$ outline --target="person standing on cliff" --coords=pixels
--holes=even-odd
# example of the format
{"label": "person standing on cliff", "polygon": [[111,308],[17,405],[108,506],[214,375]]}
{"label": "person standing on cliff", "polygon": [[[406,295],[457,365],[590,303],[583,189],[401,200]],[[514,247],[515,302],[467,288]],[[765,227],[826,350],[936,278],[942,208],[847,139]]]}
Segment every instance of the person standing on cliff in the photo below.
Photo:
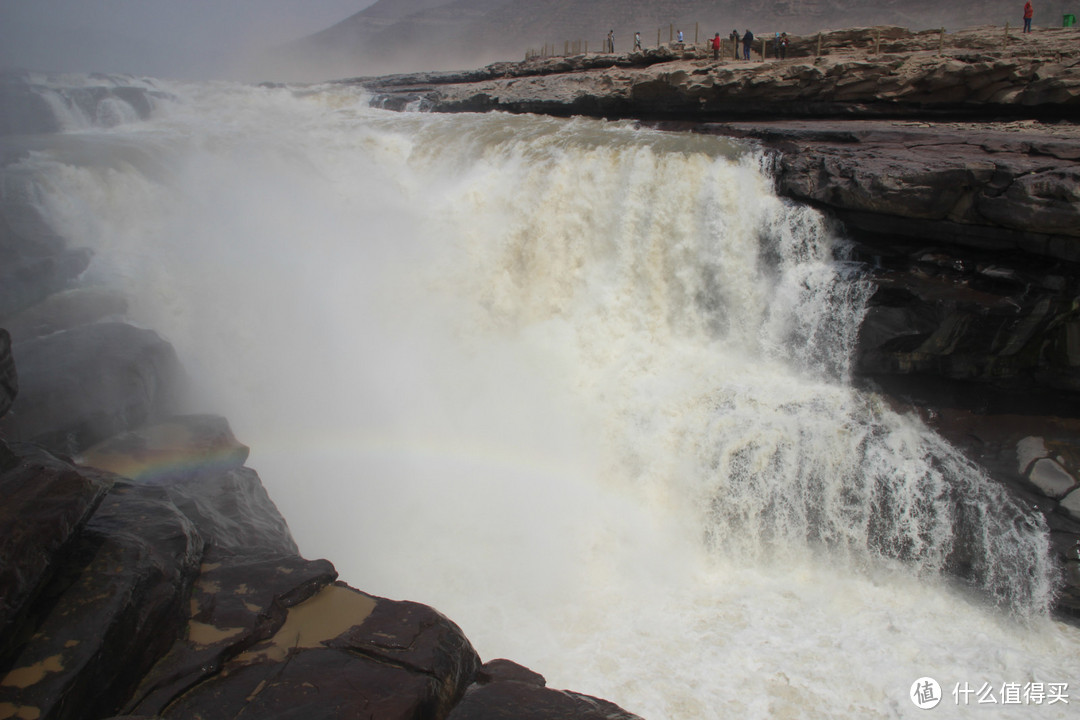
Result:
{"label": "person standing on cliff", "polygon": [[782,32],[780,36],[778,44],[779,48],[779,55],[780,59],[785,59],[789,40],[786,32]]}
{"label": "person standing on cliff", "polygon": [[643,50],[641,42],[641,37],[640,32],[635,32],[634,41],[634,51],[641,51]]}
{"label": "person standing on cliff", "polygon": [[719,33],[717,32],[711,42],[713,53],[713,57],[714,61],[719,61],[719,56],[721,44],[721,39]]}
{"label": "person standing on cliff", "polygon": [[752,33],[748,28],[742,39],[743,43],[744,60],[750,61],[751,50],[754,38]]}
{"label": "person standing on cliff", "polygon": [[606,51],[610,53],[614,53],[614,38],[613,29],[609,31],[606,41],[607,46]]}
{"label": "person standing on cliff", "polygon": [[1033,8],[1032,3],[1028,0],[1025,4],[1023,14],[1024,26],[1023,33],[1031,33],[1031,25],[1033,17]]}

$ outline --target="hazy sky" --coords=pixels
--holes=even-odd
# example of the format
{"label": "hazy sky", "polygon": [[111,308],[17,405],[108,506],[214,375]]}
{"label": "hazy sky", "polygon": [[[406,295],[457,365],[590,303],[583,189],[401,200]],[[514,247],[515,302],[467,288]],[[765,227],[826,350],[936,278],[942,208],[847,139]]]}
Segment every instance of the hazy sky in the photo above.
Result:
{"label": "hazy sky", "polygon": [[0,0],[0,66],[15,66],[44,71],[117,72],[180,77],[228,76],[234,61],[253,49],[284,42],[324,29],[372,4],[375,0]]}

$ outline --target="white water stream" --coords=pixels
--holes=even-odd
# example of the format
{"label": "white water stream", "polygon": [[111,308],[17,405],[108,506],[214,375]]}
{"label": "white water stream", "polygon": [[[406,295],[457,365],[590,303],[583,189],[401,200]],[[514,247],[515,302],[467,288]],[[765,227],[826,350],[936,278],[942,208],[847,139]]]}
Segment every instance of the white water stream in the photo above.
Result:
{"label": "white water stream", "polygon": [[[109,119],[70,114],[67,131],[7,170],[4,192],[32,196],[60,235],[97,253],[83,281],[121,287],[131,299],[131,319],[173,342],[200,392],[193,408],[226,415],[308,557],[329,557],[349,584],[373,594],[430,603],[461,625],[484,660],[507,656],[547,676],[550,685],[606,697],[649,719],[917,717],[910,685],[927,675],[943,686],[938,717],[1074,717],[1080,694],[1080,632],[1046,617],[1052,585],[1045,532],[1034,523],[1014,523],[1010,501],[934,434],[846,384],[848,352],[857,331],[865,290],[853,269],[834,261],[837,241],[818,214],[777,199],[757,153],[717,138],[658,133],[623,123],[496,115],[437,116],[373,111],[357,90],[330,86],[301,89],[151,83],[163,93],[150,120],[138,121],[114,107]],[[940,573],[960,533],[957,517],[977,526],[977,580],[969,587]],[[1070,703],[1002,702],[1006,686],[1069,683]],[[993,687],[996,705],[950,694],[962,684]]]}

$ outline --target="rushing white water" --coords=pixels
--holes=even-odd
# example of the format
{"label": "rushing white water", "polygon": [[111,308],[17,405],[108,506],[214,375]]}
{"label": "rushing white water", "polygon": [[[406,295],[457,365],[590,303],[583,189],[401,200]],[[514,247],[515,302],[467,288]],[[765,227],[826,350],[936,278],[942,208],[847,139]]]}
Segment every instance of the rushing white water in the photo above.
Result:
{"label": "rushing white water", "polygon": [[[776,198],[756,153],[715,138],[659,133],[620,123],[504,116],[394,114],[370,109],[359,91],[335,86],[299,89],[145,83],[157,94],[149,120],[113,109],[104,117],[70,113],[65,130],[5,172],[4,192],[34,199],[59,234],[98,253],[83,281],[122,287],[132,300],[131,318],[172,340],[201,392],[194,408],[226,414],[308,557],[329,557],[348,582],[371,593],[431,603],[461,625],[485,660],[507,656],[546,675],[550,684],[606,697],[647,718],[904,717],[920,714],[908,695],[916,678],[934,676],[947,696],[934,712],[952,717],[985,710],[997,717],[1068,717],[1080,694],[1068,704],[1000,703],[1003,684],[1066,683],[1080,676],[1080,633],[1045,615],[1054,588],[1045,531],[934,434],[846,384],[848,352],[858,327],[865,288],[854,270],[837,261],[837,241],[819,215]],[[949,692],[961,683],[993,686],[999,705],[956,702]],[[943,571],[958,563],[971,567],[963,584]]]}

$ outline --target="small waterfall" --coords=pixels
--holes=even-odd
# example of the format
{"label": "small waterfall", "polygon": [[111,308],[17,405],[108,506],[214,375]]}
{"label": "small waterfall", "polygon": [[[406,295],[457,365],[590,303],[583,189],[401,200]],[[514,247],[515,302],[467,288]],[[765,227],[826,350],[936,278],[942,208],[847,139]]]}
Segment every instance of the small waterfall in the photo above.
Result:
{"label": "small waterfall", "polygon": [[168,96],[148,81],[132,77],[103,75],[57,77],[25,72],[7,71],[0,74],[0,106],[5,110],[0,116],[0,136],[76,131],[91,128],[107,128],[148,119],[156,103]]}

